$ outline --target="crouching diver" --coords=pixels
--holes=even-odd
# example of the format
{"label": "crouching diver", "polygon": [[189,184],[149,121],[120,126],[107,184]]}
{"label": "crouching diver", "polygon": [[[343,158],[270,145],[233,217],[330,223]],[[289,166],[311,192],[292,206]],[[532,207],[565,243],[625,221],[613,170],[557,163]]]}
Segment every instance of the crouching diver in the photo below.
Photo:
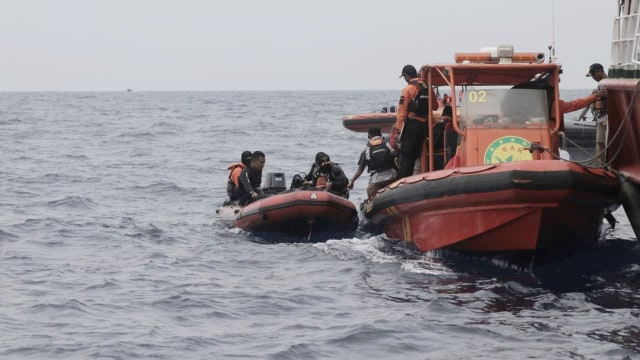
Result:
{"label": "crouching diver", "polygon": [[316,154],[315,161],[305,179],[305,184],[309,184],[314,187],[320,187],[324,186],[326,190],[332,193],[343,197],[348,198],[349,194],[347,186],[349,182],[347,177],[340,166],[338,164],[331,161],[329,155],[323,152],[319,152]]}
{"label": "crouching diver", "polygon": [[261,186],[262,176],[262,170],[265,164],[265,154],[260,151],[254,151],[251,155],[251,160],[249,166],[242,170],[242,172],[239,177],[240,184],[239,191],[239,202],[241,205],[245,205],[262,197],[264,193],[260,186]]}

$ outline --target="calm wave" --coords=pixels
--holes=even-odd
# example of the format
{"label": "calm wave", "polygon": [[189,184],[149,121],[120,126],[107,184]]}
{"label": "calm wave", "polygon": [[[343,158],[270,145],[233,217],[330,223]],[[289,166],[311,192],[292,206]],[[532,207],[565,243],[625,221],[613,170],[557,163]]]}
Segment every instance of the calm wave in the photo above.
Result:
{"label": "calm wave", "polygon": [[[225,199],[226,165],[239,159],[242,150],[261,150],[267,154],[266,172],[285,171],[288,182],[295,173],[307,171],[317,151],[325,151],[351,175],[367,137],[342,128],[341,116],[394,105],[399,91],[326,92],[174,92],[70,93],[0,93],[0,273],[0,358],[15,359],[183,359],[514,359],[609,359],[640,358],[640,248],[622,210],[615,212],[620,224],[607,231],[604,246],[550,265],[521,268],[494,258],[470,257],[447,251],[419,254],[410,245],[363,233],[315,244],[298,243],[264,244],[245,232],[227,228],[216,220],[215,209]],[[350,199],[357,204],[364,199],[367,179],[358,181]],[[569,99],[589,92],[576,91],[563,94]]]}

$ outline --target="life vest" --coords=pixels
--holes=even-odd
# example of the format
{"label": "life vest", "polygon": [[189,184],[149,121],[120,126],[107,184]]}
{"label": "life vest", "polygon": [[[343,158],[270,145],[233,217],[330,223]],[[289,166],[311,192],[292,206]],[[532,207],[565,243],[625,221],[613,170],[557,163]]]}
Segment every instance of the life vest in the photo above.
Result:
{"label": "life vest", "polygon": [[229,165],[227,168],[230,172],[228,179],[227,187],[227,191],[229,194],[237,190],[240,186],[239,177],[243,169],[247,167],[241,162],[237,162]]}
{"label": "life vest", "polygon": [[370,138],[365,154],[365,158],[367,161],[368,167],[368,171],[372,173],[379,171],[387,170],[392,168],[394,164],[394,157],[391,146],[385,142],[383,138],[379,137]]}
{"label": "life vest", "polygon": [[413,113],[417,116],[422,117],[426,117],[428,113],[429,102],[430,100],[429,94],[430,90],[428,86],[421,82],[414,84],[418,89],[416,96],[409,102],[408,107],[408,111]]}

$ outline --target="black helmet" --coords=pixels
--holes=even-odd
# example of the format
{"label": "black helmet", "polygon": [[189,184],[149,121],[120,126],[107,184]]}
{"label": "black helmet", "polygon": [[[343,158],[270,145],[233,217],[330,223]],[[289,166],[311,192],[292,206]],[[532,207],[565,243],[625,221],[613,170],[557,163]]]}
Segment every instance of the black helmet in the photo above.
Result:
{"label": "black helmet", "polygon": [[315,160],[316,164],[321,165],[326,162],[330,162],[330,158],[329,155],[323,152],[318,152],[316,155]]}

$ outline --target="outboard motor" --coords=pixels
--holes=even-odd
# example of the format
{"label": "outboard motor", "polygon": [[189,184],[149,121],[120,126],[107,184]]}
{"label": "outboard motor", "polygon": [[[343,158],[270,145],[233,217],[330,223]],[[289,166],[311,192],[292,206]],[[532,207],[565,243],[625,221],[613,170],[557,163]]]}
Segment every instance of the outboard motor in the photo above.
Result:
{"label": "outboard motor", "polygon": [[276,173],[267,173],[265,179],[263,188],[266,194],[274,194],[279,193],[286,190],[286,185],[285,174],[281,172]]}

